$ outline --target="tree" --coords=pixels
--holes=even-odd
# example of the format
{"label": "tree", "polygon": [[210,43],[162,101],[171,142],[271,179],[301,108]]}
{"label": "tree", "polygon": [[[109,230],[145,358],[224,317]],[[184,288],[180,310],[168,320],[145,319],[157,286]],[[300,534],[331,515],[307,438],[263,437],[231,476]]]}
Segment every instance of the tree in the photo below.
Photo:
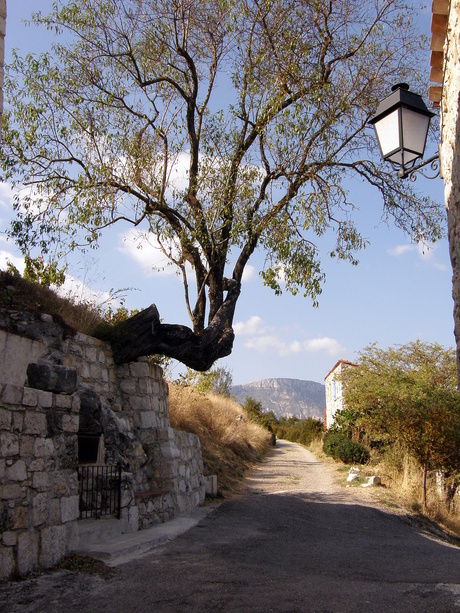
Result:
{"label": "tree", "polygon": [[387,443],[401,442],[419,462],[423,470],[423,503],[426,507],[426,479],[428,470],[439,470],[449,474],[460,471],[460,398],[457,387],[456,359],[454,349],[446,349],[439,345],[417,341],[383,350],[372,344],[359,355],[358,368],[350,369],[343,373],[345,412],[337,415],[337,424],[343,432],[359,430],[361,437],[366,436],[368,441],[384,439]]}
{"label": "tree", "polygon": [[232,374],[226,367],[216,367],[205,372],[196,372],[189,368],[187,368],[186,372],[178,378],[181,385],[195,387],[199,392],[204,393],[211,391],[218,395],[226,397],[230,397],[230,392],[232,384]]}
{"label": "tree", "polygon": [[[324,277],[315,238],[331,233],[330,255],[356,263],[356,252],[366,244],[353,222],[353,205],[346,184],[351,177],[374,186],[383,203],[383,218],[392,220],[417,240],[434,240],[442,234],[443,210],[369,157],[376,144],[367,123],[390,84],[410,76],[413,84],[422,40],[411,28],[410,12],[401,0],[377,0],[363,4],[348,0],[123,0],[69,0],[57,2],[49,15],[34,14],[33,21],[57,34],[52,53],[22,58],[16,52],[6,80],[8,111],[4,117],[5,142],[2,152],[2,180],[25,187],[15,199],[16,218],[10,231],[23,251],[56,249],[56,258],[71,249],[97,246],[98,237],[110,225],[124,223],[143,230],[181,274],[191,327],[163,323],[154,305],[120,326],[112,338],[115,360],[122,363],[142,355],[165,354],[197,370],[207,370],[219,358],[231,354],[234,337],[232,324],[245,266],[258,247],[267,254],[262,278],[278,295],[282,279],[287,291],[311,297],[316,305]],[[176,180],[182,163],[187,166],[186,179]],[[189,269],[193,269],[194,292],[189,281]]]}

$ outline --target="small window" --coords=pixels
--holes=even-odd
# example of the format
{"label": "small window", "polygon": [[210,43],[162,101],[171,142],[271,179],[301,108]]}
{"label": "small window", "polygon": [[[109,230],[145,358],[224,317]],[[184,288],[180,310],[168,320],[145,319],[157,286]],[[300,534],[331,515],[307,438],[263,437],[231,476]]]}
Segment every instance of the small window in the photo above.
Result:
{"label": "small window", "polygon": [[337,385],[336,380],[333,380],[333,400],[336,400],[337,398]]}
{"label": "small window", "polygon": [[100,439],[100,435],[82,435],[78,434],[78,460],[79,464],[86,464],[90,463],[95,464],[98,460],[98,455]]}

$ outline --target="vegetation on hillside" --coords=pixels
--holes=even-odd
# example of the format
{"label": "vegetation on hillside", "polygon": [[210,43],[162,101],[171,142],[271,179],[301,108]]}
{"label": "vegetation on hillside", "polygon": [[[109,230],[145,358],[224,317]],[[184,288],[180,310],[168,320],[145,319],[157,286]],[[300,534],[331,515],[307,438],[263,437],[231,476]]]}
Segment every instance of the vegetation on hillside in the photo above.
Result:
{"label": "vegetation on hillside", "polygon": [[252,420],[240,405],[230,398],[210,392],[203,393],[192,387],[174,384],[169,385],[169,410],[172,427],[196,434],[200,439],[205,475],[217,475],[218,490],[221,495],[227,495],[234,491],[249,466],[258,461],[269,448],[271,441],[271,434],[266,428]]}

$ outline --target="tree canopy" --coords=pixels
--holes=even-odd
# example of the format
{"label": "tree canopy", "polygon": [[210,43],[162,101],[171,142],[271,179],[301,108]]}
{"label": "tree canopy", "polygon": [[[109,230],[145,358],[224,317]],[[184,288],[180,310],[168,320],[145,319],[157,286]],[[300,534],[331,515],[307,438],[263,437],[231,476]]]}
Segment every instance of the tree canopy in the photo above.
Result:
{"label": "tree canopy", "polygon": [[[232,324],[245,266],[257,248],[266,254],[262,280],[275,291],[302,292],[316,303],[324,277],[316,238],[328,232],[333,237],[330,255],[356,263],[356,252],[366,243],[353,221],[354,193],[347,192],[347,181],[352,176],[373,186],[382,203],[382,217],[393,221],[417,240],[435,240],[442,232],[443,210],[372,159],[377,147],[368,122],[380,100],[394,83],[406,79],[416,84],[422,38],[411,28],[411,12],[401,0],[375,0],[361,4],[352,0],[94,0],[57,0],[50,15],[35,14],[32,21],[57,35],[50,53],[22,56],[16,51],[5,81],[7,111],[3,116],[2,179],[22,188],[15,199],[16,218],[10,231],[23,251],[55,252],[55,258],[71,249],[94,247],[105,229],[114,224],[128,224],[139,229],[157,245],[182,277],[190,327],[162,322],[155,306],[119,331],[114,357],[119,361],[159,352],[198,370],[206,370],[219,358],[230,354],[234,337]],[[176,179],[185,164],[185,178]]]}

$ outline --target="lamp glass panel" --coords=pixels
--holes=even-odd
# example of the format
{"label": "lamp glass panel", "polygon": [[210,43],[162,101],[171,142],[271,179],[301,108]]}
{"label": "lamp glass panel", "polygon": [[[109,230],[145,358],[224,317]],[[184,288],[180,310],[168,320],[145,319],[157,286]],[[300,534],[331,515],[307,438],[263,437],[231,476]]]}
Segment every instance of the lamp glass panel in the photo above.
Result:
{"label": "lamp glass panel", "polygon": [[400,148],[399,122],[398,117],[398,109],[395,110],[374,123],[374,127],[380,146],[383,159],[387,158],[389,154]]}
{"label": "lamp glass panel", "polygon": [[402,115],[403,145],[405,150],[416,153],[416,157],[423,155],[430,120],[429,116],[423,115],[406,108],[402,108]]}

